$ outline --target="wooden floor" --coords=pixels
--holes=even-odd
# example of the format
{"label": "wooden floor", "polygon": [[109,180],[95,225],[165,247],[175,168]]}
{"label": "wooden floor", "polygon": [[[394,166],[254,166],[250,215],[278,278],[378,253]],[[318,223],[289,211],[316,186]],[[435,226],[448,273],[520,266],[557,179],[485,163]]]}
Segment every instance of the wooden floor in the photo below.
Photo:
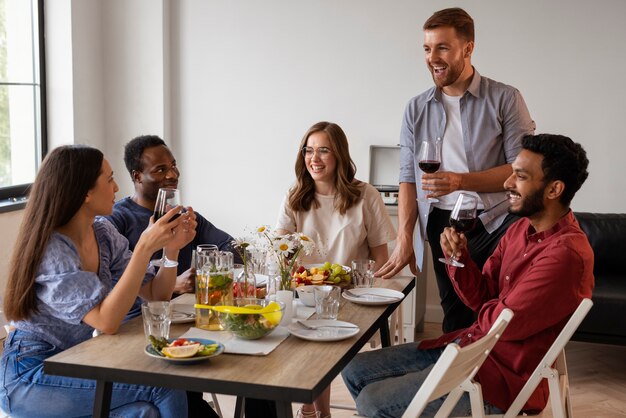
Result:
{"label": "wooden floor", "polygon": [[[591,418],[600,417],[605,418],[626,417],[626,347],[576,342],[571,342],[567,345],[566,352],[571,390],[571,397],[574,415],[579,418]],[[340,377],[333,381],[331,404],[355,406]],[[224,417],[232,417],[234,410],[234,396],[217,395]],[[440,324],[427,323],[424,332],[418,335],[417,339],[431,338],[440,335]],[[354,416],[355,411],[336,409],[332,409],[332,418],[346,418]],[[550,406],[544,412],[544,416],[551,417]],[[298,406],[294,404],[294,416]],[[370,350],[368,345],[364,350]]]}

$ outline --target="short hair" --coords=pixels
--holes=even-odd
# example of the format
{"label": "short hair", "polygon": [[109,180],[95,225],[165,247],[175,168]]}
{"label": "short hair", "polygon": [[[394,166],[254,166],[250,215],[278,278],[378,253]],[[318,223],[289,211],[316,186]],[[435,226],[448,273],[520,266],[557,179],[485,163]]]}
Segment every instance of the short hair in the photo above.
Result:
{"label": "short hair", "polygon": [[143,169],[141,158],[143,153],[146,148],[149,148],[162,145],[167,146],[163,140],[159,136],[153,135],[143,135],[134,138],[125,145],[124,154],[124,163],[132,179],[132,171],[142,171]]}
{"label": "short hair", "polygon": [[588,173],[587,169],[589,161],[585,151],[580,144],[574,142],[568,137],[562,135],[548,134],[539,134],[537,135],[529,135],[523,138],[522,145],[523,149],[539,154],[543,156],[542,169],[546,183],[555,180],[561,180],[565,185],[565,189],[560,199],[561,203],[568,206],[576,193],[588,177]]}
{"label": "short hair", "polygon": [[475,36],[474,31],[474,23],[473,19],[466,11],[461,8],[456,7],[454,8],[449,8],[437,11],[424,23],[423,29],[425,30],[434,29],[438,27],[450,27],[454,28],[459,36],[467,41],[474,41]]}

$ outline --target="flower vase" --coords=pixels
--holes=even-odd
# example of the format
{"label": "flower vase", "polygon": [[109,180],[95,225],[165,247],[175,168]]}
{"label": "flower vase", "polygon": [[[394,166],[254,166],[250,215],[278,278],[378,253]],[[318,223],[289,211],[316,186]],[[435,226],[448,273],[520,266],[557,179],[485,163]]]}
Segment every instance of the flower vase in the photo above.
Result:
{"label": "flower vase", "polygon": [[243,270],[237,275],[234,293],[235,298],[256,298],[256,277],[253,271],[252,263],[247,263],[243,265]]}
{"label": "flower vase", "polygon": [[291,324],[294,317],[295,317],[294,308],[294,297],[293,290],[278,290],[276,293],[276,301],[284,303],[285,309],[281,320],[280,325],[287,326]]}

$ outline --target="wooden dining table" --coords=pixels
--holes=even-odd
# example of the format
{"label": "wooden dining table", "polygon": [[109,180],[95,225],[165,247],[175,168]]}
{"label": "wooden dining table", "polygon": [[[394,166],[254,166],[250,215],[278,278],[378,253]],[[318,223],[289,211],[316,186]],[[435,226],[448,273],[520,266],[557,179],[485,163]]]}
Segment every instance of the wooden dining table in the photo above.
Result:
{"label": "wooden dining table", "polygon": [[[209,392],[237,396],[239,401],[245,398],[275,400],[278,417],[292,418],[292,402],[303,403],[312,403],[379,329],[384,346],[390,342],[388,319],[401,302],[384,305],[371,305],[355,304],[342,298],[338,319],[358,325],[360,329],[358,334],[345,340],[326,342],[316,342],[303,340],[291,335],[266,356],[257,356],[226,353],[192,365],[182,365],[151,357],[143,353],[147,345],[141,318],[135,318],[122,325],[116,335],[101,335],[84,342],[51,357],[44,361],[44,372],[49,374],[97,380],[96,394],[93,417],[108,417],[113,382],[166,387],[198,392]],[[415,286],[415,277],[397,277],[387,280],[378,280],[376,286],[399,290],[406,296]],[[192,324],[172,324],[170,336],[177,337],[186,332]]]}

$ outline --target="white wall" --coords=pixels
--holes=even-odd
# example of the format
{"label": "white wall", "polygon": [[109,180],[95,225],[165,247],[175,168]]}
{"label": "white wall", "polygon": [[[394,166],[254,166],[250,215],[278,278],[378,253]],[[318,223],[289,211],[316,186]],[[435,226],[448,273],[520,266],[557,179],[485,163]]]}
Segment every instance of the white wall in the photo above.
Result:
{"label": "white wall", "polygon": [[[278,0],[229,2],[197,0],[171,2],[172,60],[172,134],[177,142],[185,198],[215,223],[234,234],[241,234],[243,226],[275,222],[277,206],[293,178],[293,165],[300,137],[312,123],[322,119],[337,122],[346,130],[360,178],[367,180],[369,144],[397,144],[402,109],[409,98],[433,85],[423,61],[421,24],[436,10],[454,4],[434,0],[417,2],[409,0],[389,2],[355,0],[304,2]],[[586,146],[591,162],[589,179],[572,204],[576,210],[625,212],[626,196],[615,191],[624,189],[624,177],[611,175],[608,167],[619,167],[626,146],[621,137],[626,85],[620,79],[626,71],[626,54],[623,44],[626,28],[619,20],[626,15],[626,3],[619,0],[594,3],[580,0],[505,2],[493,0],[464,4],[476,21],[477,34],[474,64],[483,75],[514,85],[522,91],[540,132],[564,133]]]}

